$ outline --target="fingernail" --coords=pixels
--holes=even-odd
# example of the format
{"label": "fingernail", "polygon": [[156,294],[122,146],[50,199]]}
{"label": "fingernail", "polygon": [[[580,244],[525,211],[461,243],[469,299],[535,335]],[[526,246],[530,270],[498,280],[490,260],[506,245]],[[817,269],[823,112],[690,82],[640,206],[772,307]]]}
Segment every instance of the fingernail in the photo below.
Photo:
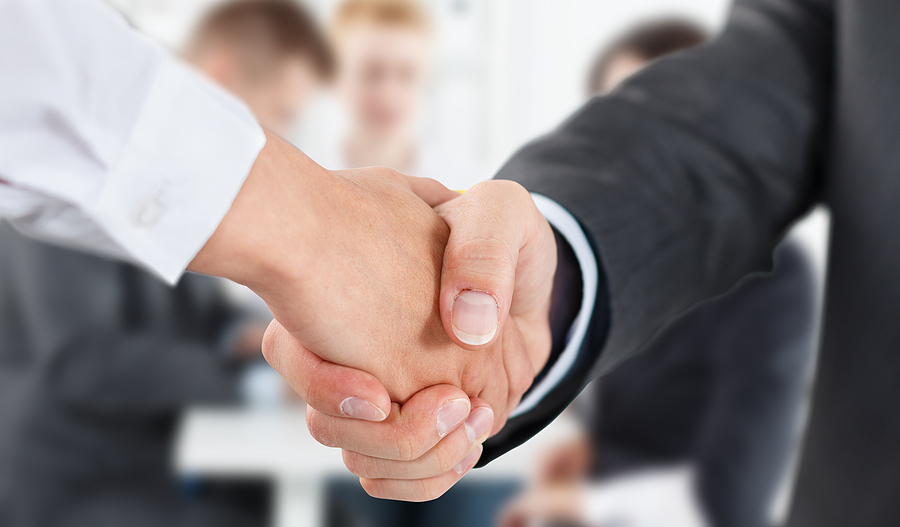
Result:
{"label": "fingernail", "polygon": [[480,407],[472,410],[465,423],[466,434],[471,444],[488,432],[492,426],[493,422],[493,412],[490,408]]}
{"label": "fingernail", "polygon": [[454,471],[458,474],[463,474],[472,468],[480,457],[483,447],[479,445],[476,449],[471,452],[458,464],[454,467]]}
{"label": "fingernail", "polygon": [[348,397],[341,402],[340,407],[341,412],[348,417],[370,421],[382,421],[387,417],[382,410],[363,398],[357,397]]}
{"label": "fingernail", "polygon": [[454,301],[451,312],[451,319],[454,333],[463,343],[471,345],[480,345],[489,342],[497,331],[498,321],[498,307],[494,298],[490,295],[482,292],[468,290],[460,293]]}
{"label": "fingernail", "polygon": [[443,437],[452,430],[456,428],[467,416],[470,408],[468,399],[460,398],[448,401],[441,407],[438,413],[437,426],[439,436]]}

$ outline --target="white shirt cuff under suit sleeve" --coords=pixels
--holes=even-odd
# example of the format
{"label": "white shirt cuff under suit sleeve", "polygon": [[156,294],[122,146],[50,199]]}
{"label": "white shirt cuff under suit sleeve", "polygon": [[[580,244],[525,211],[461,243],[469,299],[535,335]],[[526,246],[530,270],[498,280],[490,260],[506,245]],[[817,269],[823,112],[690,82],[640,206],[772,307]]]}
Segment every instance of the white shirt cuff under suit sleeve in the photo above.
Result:
{"label": "white shirt cuff under suit sleeve", "polygon": [[551,392],[570,370],[576,359],[585,336],[592,316],[597,296],[598,278],[598,264],[592,249],[581,227],[572,215],[556,202],[542,195],[532,194],[535,204],[547,220],[566,240],[572,248],[580,267],[583,285],[582,304],[569,332],[565,348],[540,383],[534,386],[511,415],[513,417],[526,413],[536,407],[547,394]]}
{"label": "white shirt cuff under suit sleeve", "polygon": [[99,0],[0,0],[0,149],[0,214],[31,236],[138,263],[173,284],[214,231],[230,207],[265,141],[265,135],[245,105],[129,27],[123,18]]}

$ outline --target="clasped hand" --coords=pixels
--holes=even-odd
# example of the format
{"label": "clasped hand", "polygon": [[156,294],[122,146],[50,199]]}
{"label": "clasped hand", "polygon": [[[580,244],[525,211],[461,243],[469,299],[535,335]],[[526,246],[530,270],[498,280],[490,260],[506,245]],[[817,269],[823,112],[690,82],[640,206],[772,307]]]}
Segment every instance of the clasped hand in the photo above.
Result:
{"label": "clasped hand", "polygon": [[437,498],[474,466],[482,452],[482,443],[501,428],[548,359],[551,340],[547,316],[557,255],[553,233],[522,186],[506,181],[484,182],[461,196],[430,180],[411,178],[381,167],[329,173],[272,135],[233,206],[208,246],[225,239],[257,259],[261,268],[246,270],[221,260],[199,261],[205,272],[237,277],[263,297],[276,317],[264,339],[263,352],[269,362],[308,403],[307,421],[311,434],[322,444],[343,449],[343,461],[369,494],[377,497],[419,501]]}

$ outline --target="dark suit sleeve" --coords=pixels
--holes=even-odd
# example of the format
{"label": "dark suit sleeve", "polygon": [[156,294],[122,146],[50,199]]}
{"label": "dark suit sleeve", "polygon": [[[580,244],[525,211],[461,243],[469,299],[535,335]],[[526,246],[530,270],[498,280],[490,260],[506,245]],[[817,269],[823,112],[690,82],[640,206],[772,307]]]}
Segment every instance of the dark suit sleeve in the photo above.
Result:
{"label": "dark suit sleeve", "polygon": [[[592,100],[553,133],[530,144],[512,158],[496,177],[514,180],[562,205],[577,219],[592,244],[608,288],[609,320],[596,318],[581,353],[591,358],[578,363],[584,369],[575,390],[561,384],[557,390],[577,393],[588,380],[605,373],[648,340],[669,319],[699,301],[725,291],[745,274],[770,268],[772,250],[788,225],[809,208],[818,195],[817,159],[821,159],[830,96],[833,47],[832,4],[829,0],[739,0],[734,6],[725,31],[709,46],[658,61],[634,77],[610,96]],[[518,431],[515,419],[502,438],[490,444],[492,457],[521,442],[545,425],[531,422],[526,430]],[[572,399],[548,397],[548,404],[566,404]]]}
{"label": "dark suit sleeve", "polygon": [[172,289],[132,266],[109,261],[24,238],[3,225],[0,244],[11,252],[4,256],[10,263],[5,279],[10,281],[11,304],[16,306],[19,328],[31,352],[30,360],[44,371],[43,388],[68,406],[90,413],[123,414],[170,412],[190,402],[223,402],[237,399],[237,385],[234,373],[226,367],[223,355],[216,347],[215,336],[224,325],[233,321],[236,314],[226,307],[204,317],[205,331],[195,332],[190,339],[177,330],[161,330],[165,323],[154,324],[155,330],[148,330],[146,320],[178,318],[176,314],[153,309],[152,303],[137,305],[135,288],[144,285],[148,295],[172,296]]}
{"label": "dark suit sleeve", "polygon": [[707,337],[713,340],[705,344],[714,350],[713,384],[696,447],[698,494],[713,524],[738,527],[763,525],[793,450],[798,431],[797,426],[813,363],[816,321],[816,295],[813,271],[806,255],[800,247],[786,241],[775,252],[775,271],[771,275],[755,276],[740,285],[738,290],[706,308],[716,310],[703,320],[720,324]]}

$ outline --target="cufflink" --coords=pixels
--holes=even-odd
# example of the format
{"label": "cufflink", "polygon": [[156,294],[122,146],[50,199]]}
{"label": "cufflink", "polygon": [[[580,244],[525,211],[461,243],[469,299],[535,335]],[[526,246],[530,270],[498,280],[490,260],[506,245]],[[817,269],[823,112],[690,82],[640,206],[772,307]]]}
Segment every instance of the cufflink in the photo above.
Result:
{"label": "cufflink", "polygon": [[149,197],[140,201],[135,207],[132,216],[132,222],[136,227],[143,228],[147,228],[155,226],[159,221],[162,215],[164,208],[158,197]]}

